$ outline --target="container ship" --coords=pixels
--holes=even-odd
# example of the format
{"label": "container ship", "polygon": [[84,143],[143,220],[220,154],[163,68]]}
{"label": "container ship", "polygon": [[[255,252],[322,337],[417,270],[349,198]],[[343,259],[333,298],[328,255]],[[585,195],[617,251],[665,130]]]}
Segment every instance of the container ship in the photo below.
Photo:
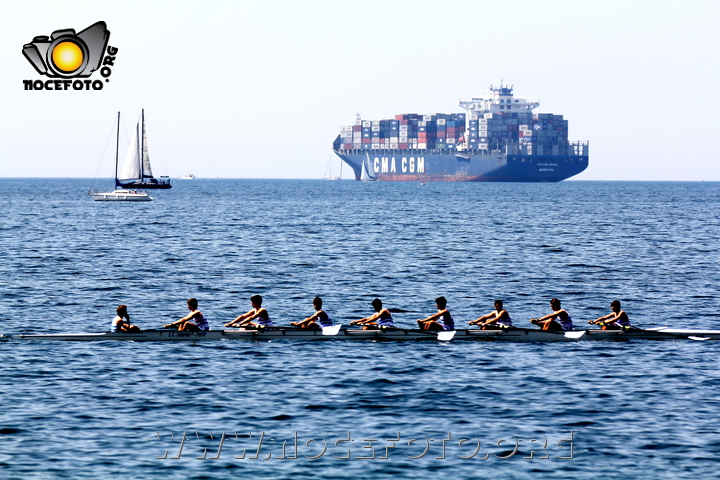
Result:
{"label": "container ship", "polygon": [[333,151],[354,170],[355,180],[418,181],[558,182],[578,174],[588,167],[589,142],[569,142],[568,137],[568,121],[561,115],[532,113],[540,104],[513,95],[513,86],[502,86],[498,88],[490,87],[485,98],[476,98],[458,103],[467,113],[421,115],[417,114],[396,115],[394,119],[367,121],[358,116],[354,125],[343,127],[333,144]]}

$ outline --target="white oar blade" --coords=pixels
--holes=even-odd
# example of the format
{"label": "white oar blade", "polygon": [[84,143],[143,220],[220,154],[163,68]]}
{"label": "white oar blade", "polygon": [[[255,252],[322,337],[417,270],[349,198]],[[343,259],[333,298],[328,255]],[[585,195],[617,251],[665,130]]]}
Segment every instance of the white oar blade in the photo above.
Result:
{"label": "white oar blade", "polygon": [[583,330],[581,331],[568,331],[564,334],[566,338],[578,339],[582,337],[582,336],[587,332]]}
{"label": "white oar blade", "polygon": [[341,324],[331,326],[327,327],[323,327],[322,330],[323,335],[332,336],[333,336],[337,335],[341,327]]}
{"label": "white oar blade", "polygon": [[701,341],[710,340],[710,337],[704,337],[692,336],[688,336],[688,340],[689,339],[697,341]]}
{"label": "white oar blade", "polygon": [[455,335],[456,331],[439,331],[437,335],[437,339],[440,341],[451,341]]}

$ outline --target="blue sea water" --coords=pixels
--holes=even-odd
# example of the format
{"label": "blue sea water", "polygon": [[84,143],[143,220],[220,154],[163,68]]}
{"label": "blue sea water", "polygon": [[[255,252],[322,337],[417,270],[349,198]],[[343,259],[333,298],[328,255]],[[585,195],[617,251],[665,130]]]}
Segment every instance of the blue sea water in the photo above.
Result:
{"label": "blue sea water", "polygon": [[[247,478],[287,479],[476,478],[538,479],[701,479],[719,477],[720,343],[687,340],[571,343],[397,342],[329,341],[323,342],[75,343],[14,340],[0,345],[0,477],[11,479],[59,478],[204,479]],[[413,327],[415,319],[434,313],[434,297],[444,295],[457,322],[464,323],[490,311],[499,297],[518,325],[550,312],[548,299],[559,297],[578,325],[608,313],[610,300],[620,299],[635,325],[719,328],[720,239],[720,183],[624,182],[564,182],[557,184],[433,184],[291,180],[175,180],[173,190],[153,192],[150,203],[93,202],[85,193],[92,182],[84,179],[0,179],[0,333],[106,331],[117,304],[128,304],[133,323],[150,329],[186,315],[185,299],[195,296],[214,329],[249,309],[249,296],[260,293],[274,321],[283,324],[310,316],[315,295],[323,296],[327,313],[343,324],[371,313],[370,300],[380,296],[401,326]]]}

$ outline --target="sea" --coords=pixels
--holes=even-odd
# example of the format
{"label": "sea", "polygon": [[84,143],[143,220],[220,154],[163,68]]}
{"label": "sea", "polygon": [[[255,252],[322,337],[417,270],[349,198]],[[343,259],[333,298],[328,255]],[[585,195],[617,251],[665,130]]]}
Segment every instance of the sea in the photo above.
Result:
{"label": "sea", "polygon": [[[526,343],[467,341],[361,341],[71,342],[12,340],[0,343],[0,477],[4,479],[487,479],[720,479],[720,342],[669,338],[665,341]],[[578,327],[610,312],[609,302],[618,299],[636,327],[720,329],[720,182],[613,182],[565,181],[557,184],[356,182],[352,181],[220,179],[174,180],[172,190],[151,192],[154,202],[94,202],[87,194],[88,188],[112,189],[111,179],[0,179],[0,334],[107,332],[118,305],[127,304],[132,323],[144,329],[158,328],[187,314],[186,300],[194,296],[214,329],[250,310],[250,296],[261,295],[273,321],[283,326],[313,314],[312,299],[319,295],[333,320],[344,325],[373,313],[371,301],[379,297],[401,327],[414,328],[416,320],[435,313],[435,297],[444,296],[459,326],[491,311],[495,299],[502,299],[516,326],[532,327],[528,320],[551,313],[549,300],[558,297]]]}

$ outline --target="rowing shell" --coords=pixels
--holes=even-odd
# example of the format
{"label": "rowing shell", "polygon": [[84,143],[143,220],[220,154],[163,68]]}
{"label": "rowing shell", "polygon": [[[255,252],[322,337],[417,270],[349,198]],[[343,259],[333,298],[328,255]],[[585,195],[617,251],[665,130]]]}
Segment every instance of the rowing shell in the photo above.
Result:
{"label": "rowing shell", "polygon": [[67,341],[191,341],[222,340],[224,332],[222,330],[197,332],[181,332],[170,330],[148,330],[141,333],[110,332],[100,333],[81,333],[59,334],[27,334],[5,335],[4,337],[20,340],[44,340]]}
{"label": "rowing shell", "polygon": [[271,327],[260,329],[214,330],[195,332],[180,332],[173,330],[147,330],[140,333],[109,332],[103,333],[45,334],[28,334],[6,335],[0,336],[0,340],[16,339],[21,340],[89,341],[189,341],[232,340],[324,340],[335,338],[358,340],[437,340],[446,341],[452,339],[454,332],[433,332],[418,330],[407,330],[403,329],[380,331],[382,330],[341,329],[340,324],[320,330],[306,330],[289,327]]}
{"label": "rowing shell", "polygon": [[107,332],[103,333],[47,334],[32,334],[0,335],[0,339],[74,341],[190,341],[247,340],[325,340],[334,339],[357,340],[392,340],[396,341],[411,340],[472,340],[534,342],[606,341],[691,339],[696,340],[720,340],[720,330],[687,330],[663,328],[657,328],[649,330],[631,330],[627,331],[598,329],[556,332],[525,328],[517,328],[490,330],[470,329],[459,330],[452,332],[431,332],[414,329],[367,330],[340,328],[339,324],[321,331],[317,331],[280,327],[274,327],[258,330],[212,330],[201,332],[180,332],[172,330],[149,330],[139,333]]}
{"label": "rowing shell", "polygon": [[453,340],[467,340],[471,339],[497,341],[542,342],[575,341],[611,341],[644,340],[667,340],[680,339],[703,340],[720,340],[720,330],[690,330],[672,329],[665,327],[650,329],[632,329],[627,331],[619,330],[603,330],[597,329],[565,331],[548,331],[524,328],[515,328],[491,330],[457,330]]}

